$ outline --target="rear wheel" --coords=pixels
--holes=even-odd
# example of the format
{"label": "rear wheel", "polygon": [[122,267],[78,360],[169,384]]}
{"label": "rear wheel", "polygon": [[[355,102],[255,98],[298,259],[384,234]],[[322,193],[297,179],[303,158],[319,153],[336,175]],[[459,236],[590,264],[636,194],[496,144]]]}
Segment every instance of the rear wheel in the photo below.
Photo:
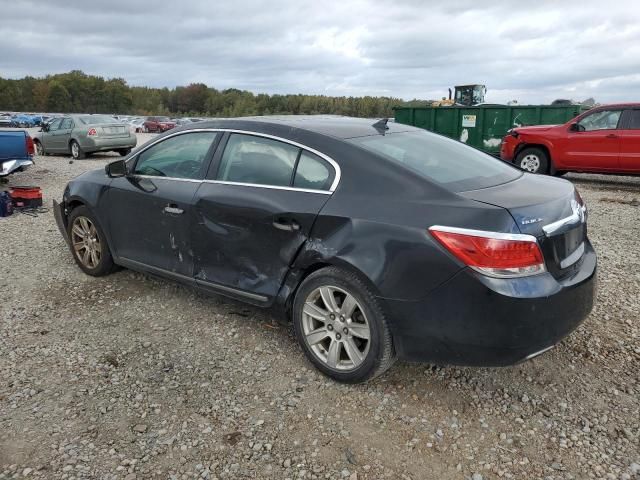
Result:
{"label": "rear wheel", "polygon": [[79,144],[76,140],[72,140],[70,144],[70,148],[72,157],[75,159],[84,159],[86,156],[85,152],[82,150]]}
{"label": "rear wheel", "polygon": [[131,149],[129,148],[124,148],[126,149],[121,149],[117,150],[117,152],[120,156],[124,156],[128,155],[131,151]]}
{"label": "rear wheel", "polygon": [[86,206],[79,206],[72,211],[69,217],[67,230],[70,242],[71,251],[78,266],[87,274],[93,276],[103,276],[112,272],[115,267],[106,238],[96,219]]}
{"label": "rear wheel", "polygon": [[549,161],[546,152],[539,148],[532,147],[523,149],[516,157],[516,165],[522,169],[531,173],[540,174],[545,174],[549,173]]}
{"label": "rear wheel", "polygon": [[298,341],[309,360],[324,374],[340,382],[355,383],[367,381],[383,373],[393,365],[396,357],[390,331],[380,302],[360,279],[350,272],[334,267],[328,267],[314,272],[305,279],[296,294],[293,310],[294,327]]}

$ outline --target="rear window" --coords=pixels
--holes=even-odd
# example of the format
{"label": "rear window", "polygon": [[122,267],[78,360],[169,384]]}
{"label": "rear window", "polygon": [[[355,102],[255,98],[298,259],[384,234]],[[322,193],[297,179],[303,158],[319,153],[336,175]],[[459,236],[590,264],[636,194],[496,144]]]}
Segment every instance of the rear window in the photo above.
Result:
{"label": "rear window", "polygon": [[103,115],[92,115],[90,116],[83,116],[79,117],[80,121],[85,124],[89,125],[90,124],[100,124],[117,123],[118,121],[114,118],[109,116]]}
{"label": "rear window", "polygon": [[511,181],[521,176],[523,172],[487,154],[454,140],[425,131],[415,131],[353,138],[348,141],[402,165],[438,184],[454,192],[459,192],[484,188]]}

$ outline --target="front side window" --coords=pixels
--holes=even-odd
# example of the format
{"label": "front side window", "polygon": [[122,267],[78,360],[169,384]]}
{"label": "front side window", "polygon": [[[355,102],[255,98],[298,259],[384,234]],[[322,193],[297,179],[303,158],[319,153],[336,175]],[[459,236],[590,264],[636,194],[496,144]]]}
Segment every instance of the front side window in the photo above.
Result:
{"label": "front side window", "polygon": [[59,129],[62,121],[63,120],[59,118],[54,120],[49,124],[49,131],[51,131]]}
{"label": "front side window", "polygon": [[152,146],[139,154],[134,171],[135,174],[174,178],[197,179],[201,178],[209,151],[218,134],[214,132],[194,132],[171,137]]}
{"label": "front side window", "polygon": [[348,141],[399,164],[454,192],[459,192],[484,188],[508,182],[520,177],[522,172],[491,156],[457,141],[425,131],[414,131],[353,138]]}
{"label": "front side window", "polygon": [[296,147],[279,141],[257,136],[242,134],[232,134],[227,143],[217,175],[218,180],[242,183],[277,186],[290,186],[294,168],[300,149]]}
{"label": "front side window", "polygon": [[578,123],[578,131],[590,131],[601,130],[616,129],[621,115],[622,110],[603,110],[601,111],[595,112],[582,118]]}
{"label": "front side window", "polygon": [[71,129],[72,127],[72,120],[69,118],[64,118],[60,126],[60,129],[66,130],[67,129]]}
{"label": "front side window", "polygon": [[333,168],[324,160],[316,155],[303,150],[297,165],[293,186],[299,188],[321,190],[329,190],[334,178]]}

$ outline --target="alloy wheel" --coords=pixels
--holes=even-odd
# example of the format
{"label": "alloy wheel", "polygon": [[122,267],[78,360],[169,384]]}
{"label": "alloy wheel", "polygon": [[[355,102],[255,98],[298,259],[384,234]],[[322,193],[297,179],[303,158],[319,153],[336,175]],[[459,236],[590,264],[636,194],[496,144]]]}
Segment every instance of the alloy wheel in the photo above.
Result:
{"label": "alloy wheel", "polygon": [[76,158],[79,156],[79,147],[78,143],[74,141],[71,145],[71,152],[73,157]]}
{"label": "alloy wheel", "polygon": [[89,218],[83,216],[79,216],[74,220],[71,232],[71,237],[74,252],[79,261],[87,268],[92,269],[96,268],[100,262],[102,254],[102,246],[95,226]]}
{"label": "alloy wheel", "polygon": [[538,155],[532,154],[527,154],[521,159],[520,164],[521,168],[528,171],[532,173],[536,173],[539,171],[541,163]]}
{"label": "alloy wheel", "polygon": [[322,286],[312,291],[305,301],[302,314],[302,324],[305,341],[315,356],[330,368],[340,371],[354,370],[360,366],[367,356],[369,350],[371,333],[370,326],[363,309],[352,294],[341,288],[333,286]]}
{"label": "alloy wheel", "polygon": [[40,156],[44,155],[44,149],[41,143],[38,141],[39,142],[35,142],[35,145],[36,153],[39,157]]}

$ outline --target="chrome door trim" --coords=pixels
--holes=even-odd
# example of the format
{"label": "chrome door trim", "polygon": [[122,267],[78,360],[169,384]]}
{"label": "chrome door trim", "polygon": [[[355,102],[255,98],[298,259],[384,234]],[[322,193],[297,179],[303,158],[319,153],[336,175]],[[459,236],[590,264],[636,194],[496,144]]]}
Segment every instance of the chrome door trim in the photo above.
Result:
{"label": "chrome door trim", "polygon": [[195,281],[198,286],[204,287],[208,287],[215,290],[240,296],[250,299],[262,302],[267,302],[269,297],[262,295],[244,291],[236,288],[230,287],[213,282],[202,280],[195,277]]}
{"label": "chrome door trim", "polygon": [[218,284],[210,281],[206,281],[176,273],[162,268],[153,266],[137,261],[129,259],[125,257],[119,257],[118,259],[125,267],[128,265],[132,268],[138,267],[139,268],[167,278],[172,278],[180,280],[193,286],[206,287],[216,290],[220,292],[228,293],[244,297],[253,300],[264,302],[268,302],[268,297],[261,295]]}
{"label": "chrome door trim", "polygon": [[160,178],[176,180],[197,181],[203,181],[207,183],[219,183],[233,185],[240,185],[253,187],[278,189],[298,191],[304,191],[312,193],[319,193],[330,194],[334,192],[340,182],[341,176],[341,168],[337,162],[327,155],[315,149],[289,139],[269,134],[258,132],[245,130],[225,128],[193,128],[195,129],[183,130],[167,135],[154,141],[136,152],[129,158],[133,158],[160,142],[172,137],[187,133],[210,132],[225,132],[243,134],[268,138],[292,145],[310,152],[320,157],[326,161],[334,168],[335,176],[331,186],[326,190],[321,190],[303,189],[292,187],[287,187],[236,182],[223,181],[219,180],[200,180],[182,179],[171,177],[163,177],[147,176],[132,174],[135,176],[150,178]]}
{"label": "chrome door trim", "polygon": [[564,269],[576,263],[583,255],[585,251],[585,245],[583,241],[576,249],[576,250],[560,262],[560,269]]}

